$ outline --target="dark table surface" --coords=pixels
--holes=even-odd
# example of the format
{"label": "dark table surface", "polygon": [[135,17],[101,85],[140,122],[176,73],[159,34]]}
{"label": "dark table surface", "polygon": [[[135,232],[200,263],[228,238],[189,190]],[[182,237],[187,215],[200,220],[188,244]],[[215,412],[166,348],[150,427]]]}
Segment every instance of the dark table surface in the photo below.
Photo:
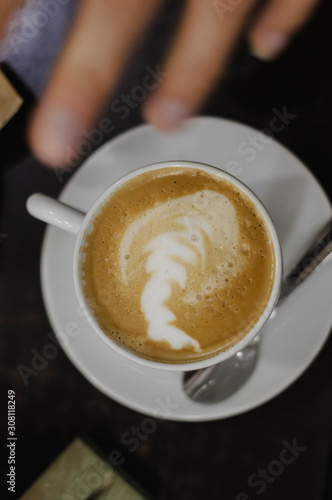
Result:
{"label": "dark table surface", "polygon": [[[320,500],[332,498],[331,486],[332,404],[332,339],[328,340],[320,354],[302,376],[283,393],[260,407],[235,417],[210,422],[190,423],[167,421],[158,424],[155,432],[142,441],[135,452],[130,452],[121,439],[125,432],[142,424],[144,415],[131,410],[108,398],[91,385],[71,363],[62,351],[36,376],[30,378],[28,386],[24,385],[17,369],[18,364],[30,365],[34,350],[40,352],[51,329],[43,304],[39,278],[40,252],[45,226],[28,215],[25,208],[25,200],[36,190],[56,197],[64,187],[53,172],[40,164],[29,153],[21,159],[3,167],[1,171],[0,255],[1,399],[3,449],[7,433],[6,410],[6,395],[9,388],[16,392],[17,460],[17,491],[13,498],[17,498],[77,435],[87,435],[107,453],[119,448],[125,458],[123,469],[134,477],[158,499],[253,499]],[[330,50],[332,39],[330,1],[322,2],[317,12],[308,25],[295,39],[287,52],[273,63],[259,62],[249,55],[245,43],[240,44],[225,80],[215,91],[203,111],[205,115],[225,117],[262,129],[268,126],[273,108],[284,107],[298,116],[278,136],[278,141],[285,145],[303,161],[317,178],[331,199],[332,117],[332,72]],[[38,98],[61,42],[75,4],[71,2],[66,10],[50,19],[46,28],[18,50],[8,50],[7,61]],[[147,64],[157,64],[161,59],[163,41],[171,32],[178,14],[175,2],[170,2],[137,49],[133,61],[119,86],[118,93],[127,92],[141,81]],[[265,492],[248,485],[248,478],[278,459],[286,441],[291,442],[306,449],[272,481],[265,481]],[[140,123],[139,109],[134,109],[126,120],[116,121],[115,131],[108,139]],[[23,145],[14,139],[13,143],[1,143],[1,153],[13,147],[20,149]],[[2,478],[8,473],[8,464],[2,462]],[[64,181],[71,179],[68,172]]]}

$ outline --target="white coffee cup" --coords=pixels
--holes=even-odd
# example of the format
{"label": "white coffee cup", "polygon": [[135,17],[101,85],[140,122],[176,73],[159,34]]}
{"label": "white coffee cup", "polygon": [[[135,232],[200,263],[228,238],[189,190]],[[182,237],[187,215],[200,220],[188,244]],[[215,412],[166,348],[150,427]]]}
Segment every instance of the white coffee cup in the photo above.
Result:
{"label": "white coffee cup", "polygon": [[[116,181],[101,194],[86,214],[79,211],[54,199],[38,193],[31,195],[27,202],[27,208],[30,214],[39,219],[55,226],[72,234],[76,239],[73,261],[73,276],[76,292],[80,305],[93,329],[105,342],[109,346],[132,361],[153,368],[177,371],[185,371],[201,369],[222,362],[240,351],[254,339],[260,332],[274,309],[279,295],[282,278],[282,254],[278,236],[271,218],[263,204],[253,192],[239,180],[226,172],[212,166],[194,162],[184,161],[168,161],[149,165],[135,170]],[[82,276],[80,270],[84,253],[81,251],[85,244],[86,235],[90,232],[96,216],[100,211],[100,209],[112,194],[125,183],[145,172],[162,168],[173,167],[180,168],[192,168],[208,172],[230,182],[245,194],[254,204],[262,216],[269,231],[275,255],[275,269],[273,285],[269,300],[262,314],[251,330],[233,346],[206,359],[184,363],[168,363],[149,360],[137,355],[132,351],[120,345],[107,336],[100,327],[91,310],[84,293]]]}

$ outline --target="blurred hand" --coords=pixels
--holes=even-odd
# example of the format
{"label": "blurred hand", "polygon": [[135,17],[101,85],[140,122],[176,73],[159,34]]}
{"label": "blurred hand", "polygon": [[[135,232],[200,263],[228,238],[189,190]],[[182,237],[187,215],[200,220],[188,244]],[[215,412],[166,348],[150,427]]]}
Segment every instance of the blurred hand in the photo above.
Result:
{"label": "blurred hand", "polygon": [[[105,101],[114,88],[132,47],[139,34],[154,16],[162,0],[83,0],[69,37],[55,67],[44,95],[32,120],[29,131],[29,140],[33,151],[42,162],[53,165],[61,165],[65,163],[68,148],[75,149],[79,142],[83,131],[92,127]],[[187,0],[182,18],[167,57],[161,68],[168,75],[151,94],[143,106],[143,114],[146,121],[163,130],[174,129],[186,118],[198,111],[215,85],[223,75],[233,48],[257,0]],[[273,59],[286,47],[293,34],[305,24],[319,0],[268,0],[251,25],[248,35],[253,54],[262,59]],[[20,1],[1,0],[0,19],[3,27],[11,9],[19,5]]]}

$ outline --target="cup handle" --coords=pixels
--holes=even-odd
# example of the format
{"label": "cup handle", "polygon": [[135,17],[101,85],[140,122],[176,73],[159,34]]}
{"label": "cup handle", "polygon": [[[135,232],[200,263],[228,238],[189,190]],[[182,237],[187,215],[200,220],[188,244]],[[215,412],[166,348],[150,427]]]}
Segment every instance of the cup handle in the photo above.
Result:
{"label": "cup handle", "polygon": [[73,234],[77,235],[82,224],[85,214],[78,210],[43,194],[35,193],[28,198],[26,206],[29,213],[33,216],[43,221]]}

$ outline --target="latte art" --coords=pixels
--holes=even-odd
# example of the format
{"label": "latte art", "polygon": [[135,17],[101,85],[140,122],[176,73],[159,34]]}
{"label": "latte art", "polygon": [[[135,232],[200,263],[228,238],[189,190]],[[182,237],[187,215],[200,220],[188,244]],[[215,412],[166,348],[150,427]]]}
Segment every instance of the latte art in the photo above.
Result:
{"label": "latte art", "polygon": [[[174,350],[192,346],[196,352],[201,350],[199,342],[182,330],[172,324],[177,318],[166,304],[172,293],[172,286],[176,284],[181,287],[182,293],[178,300],[194,303],[203,298],[206,294],[225,286],[225,279],[234,278],[241,267],[242,256],[239,251],[239,230],[235,210],[226,197],[211,190],[204,190],[165,202],[145,212],[128,227],[121,242],[119,253],[122,277],[126,283],[134,278],[141,261],[145,262],[145,270],[149,277],[141,296],[141,308],[149,325],[146,333],[153,341],[167,341]],[[196,280],[198,270],[205,280]],[[231,254],[233,260],[231,269],[229,259]],[[215,283],[217,275],[220,283]],[[227,264],[222,268],[222,263]]]}
{"label": "latte art", "polygon": [[250,199],[229,182],[212,174],[192,168],[165,168],[144,173],[121,186],[103,206],[86,241],[83,269],[85,295],[102,329],[112,339],[148,359],[174,363],[196,361],[213,355],[237,343],[258,320],[268,301],[274,277],[274,254],[269,234],[263,219]]}

